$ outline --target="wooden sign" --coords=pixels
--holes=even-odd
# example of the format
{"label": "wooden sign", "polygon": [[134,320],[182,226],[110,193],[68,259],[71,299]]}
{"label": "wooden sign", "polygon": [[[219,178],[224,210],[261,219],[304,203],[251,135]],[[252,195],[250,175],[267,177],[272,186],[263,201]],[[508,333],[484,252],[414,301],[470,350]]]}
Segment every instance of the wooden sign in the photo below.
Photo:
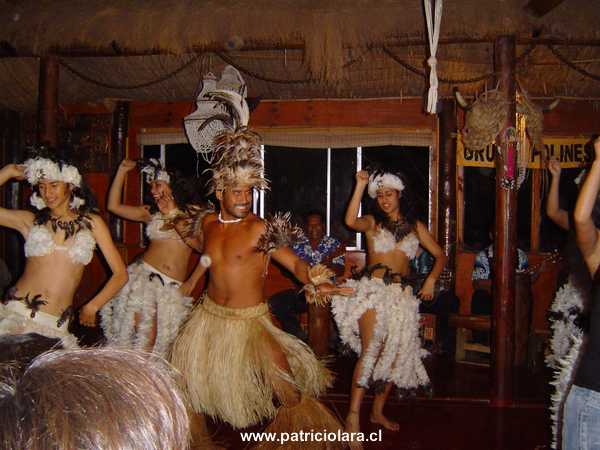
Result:
{"label": "wooden sign", "polygon": [[[559,160],[562,168],[576,168],[585,166],[591,163],[594,157],[592,146],[585,146],[589,142],[589,138],[576,137],[547,137],[543,139],[547,154],[550,158]],[[496,145],[492,144],[483,149],[474,151],[467,149],[464,145],[460,136],[457,139],[457,164],[462,166],[473,167],[494,167],[494,163],[496,154]],[[540,152],[535,149],[531,153],[528,168],[535,168],[546,167],[542,164]]]}

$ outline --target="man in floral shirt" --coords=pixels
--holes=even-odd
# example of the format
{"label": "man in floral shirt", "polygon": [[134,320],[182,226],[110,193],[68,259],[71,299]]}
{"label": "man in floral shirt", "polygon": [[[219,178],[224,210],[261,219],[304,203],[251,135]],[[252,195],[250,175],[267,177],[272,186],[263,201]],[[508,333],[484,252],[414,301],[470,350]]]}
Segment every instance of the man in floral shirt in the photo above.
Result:
{"label": "man in floral shirt", "polygon": [[[304,229],[305,233],[305,239],[291,247],[298,257],[312,265],[321,263],[329,267],[338,275],[344,274],[344,259],[345,247],[339,239],[325,235],[324,215],[318,211],[311,211],[305,215]],[[283,330],[302,339],[306,339],[306,334],[299,324],[298,315],[307,311],[307,306],[303,291],[299,294],[297,290],[287,290],[275,294],[269,301],[272,313],[280,322]]]}
{"label": "man in floral shirt", "polygon": [[[471,306],[471,314],[491,315],[492,309],[491,283],[493,264],[493,242],[487,248],[480,251],[476,256],[474,267],[472,274],[472,278],[474,290]],[[525,271],[528,267],[528,260],[527,255],[522,249],[517,249],[518,256],[517,273]]]}

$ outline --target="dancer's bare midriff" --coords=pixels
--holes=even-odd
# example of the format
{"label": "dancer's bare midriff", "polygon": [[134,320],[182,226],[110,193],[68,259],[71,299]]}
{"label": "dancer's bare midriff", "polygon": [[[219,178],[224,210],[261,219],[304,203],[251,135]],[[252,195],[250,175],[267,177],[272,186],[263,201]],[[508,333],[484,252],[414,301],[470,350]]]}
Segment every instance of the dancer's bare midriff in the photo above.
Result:
{"label": "dancer's bare midriff", "polygon": [[74,296],[83,274],[84,268],[83,264],[76,264],[72,262],[66,252],[56,251],[49,255],[31,257],[27,259],[24,273],[16,284],[11,296],[18,298],[24,298],[28,295],[29,301],[39,294],[39,300],[46,302],[39,304],[39,310],[55,316],[60,317],[64,311],[72,305]]}
{"label": "dancer's bare midriff", "polygon": [[143,260],[150,265],[169,277],[179,281],[184,281],[187,277],[189,258],[193,250],[181,240],[171,239],[157,239],[151,241],[143,256]]}

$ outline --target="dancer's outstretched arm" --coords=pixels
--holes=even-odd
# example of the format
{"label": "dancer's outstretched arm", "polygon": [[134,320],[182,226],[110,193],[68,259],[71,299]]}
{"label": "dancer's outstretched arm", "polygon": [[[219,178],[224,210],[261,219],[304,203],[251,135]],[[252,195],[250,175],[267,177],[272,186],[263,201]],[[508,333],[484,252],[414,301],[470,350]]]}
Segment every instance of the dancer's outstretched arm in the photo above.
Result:
{"label": "dancer's outstretched arm", "polygon": [[360,204],[364,191],[368,184],[369,180],[369,176],[368,172],[363,170],[356,173],[356,183],[354,191],[346,212],[345,219],[345,224],[354,231],[361,232],[369,231],[375,227],[375,221],[372,216],[358,217],[360,206]]}
{"label": "dancer's outstretched arm", "polygon": [[[24,236],[26,236],[33,222],[34,216],[32,212],[24,210],[16,210],[4,208],[0,208],[0,226],[2,226],[17,230]],[[12,179],[20,181],[25,179],[24,174],[24,166],[13,164],[9,164],[0,169],[0,187]]]}
{"label": "dancer's outstretched arm", "polygon": [[447,258],[439,244],[435,240],[425,225],[421,222],[417,220],[416,227],[417,235],[419,239],[421,246],[427,250],[435,259],[435,263],[418,294],[419,297],[425,300],[429,300],[433,299],[434,289],[436,280],[438,279],[443,270],[447,260]]}
{"label": "dancer's outstretched arm", "polygon": [[128,280],[128,275],[126,267],[113,241],[109,229],[99,215],[92,215],[92,232],[97,243],[103,255],[111,270],[112,274],[104,286],[80,311],[80,321],[82,325],[89,326],[95,326],[96,320],[96,314],[100,309],[105,304],[115,296]]}
{"label": "dancer's outstretched arm", "polygon": [[110,189],[108,197],[107,207],[108,211],[122,218],[133,221],[140,222],[150,222],[151,216],[148,205],[139,206],[127,205],[122,202],[123,188],[127,174],[136,167],[136,163],[132,160],[124,159],[120,164]]}
{"label": "dancer's outstretched arm", "polygon": [[546,212],[549,218],[557,225],[565,230],[569,230],[569,219],[567,211],[559,207],[559,188],[561,172],[561,169],[559,161],[553,159],[548,161],[548,168],[552,177],[546,205]]}
{"label": "dancer's outstretched arm", "polygon": [[600,138],[596,138],[594,143],[595,159],[592,165],[579,194],[575,208],[574,217],[578,245],[586,262],[588,269],[593,277],[600,263],[600,246],[599,231],[594,224],[592,217],[592,213],[598,194],[600,187]]}

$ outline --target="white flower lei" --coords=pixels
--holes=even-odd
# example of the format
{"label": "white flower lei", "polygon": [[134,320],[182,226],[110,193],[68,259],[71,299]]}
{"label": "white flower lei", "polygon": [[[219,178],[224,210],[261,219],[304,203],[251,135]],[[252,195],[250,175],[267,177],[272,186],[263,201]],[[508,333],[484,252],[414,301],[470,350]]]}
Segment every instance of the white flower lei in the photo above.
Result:
{"label": "white flower lei", "polygon": [[405,186],[401,179],[397,176],[393,174],[389,173],[375,175],[375,177],[373,173],[369,178],[368,193],[371,198],[376,198],[377,194],[377,190],[384,188],[390,188],[395,189],[401,192],[403,191]]}

